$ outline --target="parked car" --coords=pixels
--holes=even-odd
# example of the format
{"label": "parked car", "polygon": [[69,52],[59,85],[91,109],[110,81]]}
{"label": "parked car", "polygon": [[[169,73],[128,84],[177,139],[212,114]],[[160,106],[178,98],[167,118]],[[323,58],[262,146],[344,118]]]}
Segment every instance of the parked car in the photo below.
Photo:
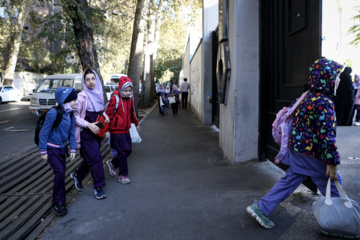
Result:
{"label": "parked car", "polygon": [[107,84],[103,87],[105,87],[105,89],[108,100],[110,100],[112,94],[115,90],[115,87],[111,84]]}
{"label": "parked car", "polygon": [[82,78],[82,74],[65,74],[51,75],[44,78],[36,89],[31,97],[30,102],[29,110],[31,115],[36,116],[40,116],[44,112],[48,111],[51,107],[56,106],[55,93],[56,89],[60,87],[70,87],[74,88],[78,93],[83,89]]}
{"label": "parked car", "polygon": [[0,86],[0,104],[3,102],[9,102],[13,101],[18,102],[21,100],[21,92],[10,85],[3,85],[5,86]]}

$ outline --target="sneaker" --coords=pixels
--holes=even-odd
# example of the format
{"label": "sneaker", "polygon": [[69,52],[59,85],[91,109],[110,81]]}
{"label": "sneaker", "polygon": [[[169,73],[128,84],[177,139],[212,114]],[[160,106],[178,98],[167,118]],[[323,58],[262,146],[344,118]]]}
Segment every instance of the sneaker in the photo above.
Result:
{"label": "sneaker", "polygon": [[116,170],[112,163],[111,164],[111,159],[110,159],[106,161],[109,171],[109,173],[112,177],[116,176]]}
{"label": "sneaker", "polygon": [[97,200],[98,198],[99,200],[102,199],[106,198],[106,194],[104,192],[101,187],[99,188],[94,188],[94,194]]}
{"label": "sneaker", "polygon": [[[64,207],[64,208],[68,206],[67,205],[66,201],[64,202],[59,203]],[[54,206],[56,204],[53,200],[52,203]]]}
{"label": "sneaker", "polygon": [[58,203],[53,205],[53,209],[54,213],[58,216],[62,216],[66,215],[68,211],[67,210],[63,205],[63,203]]}
{"label": "sneaker", "polygon": [[360,126],[360,122],[354,122],[354,125],[359,126]]}
{"label": "sneaker", "polygon": [[75,172],[73,172],[70,174],[70,178],[74,180],[74,184],[76,189],[81,192],[83,190],[83,186],[81,182],[78,180],[76,175]]}
{"label": "sneaker", "polygon": [[118,183],[119,182],[123,184],[127,184],[131,182],[129,178],[126,176],[120,175],[118,179]]}
{"label": "sneaker", "polygon": [[274,228],[275,226],[275,225],[262,211],[258,206],[257,204],[257,200],[255,200],[253,204],[247,207],[246,209],[249,214],[256,219],[261,226],[265,228]]}

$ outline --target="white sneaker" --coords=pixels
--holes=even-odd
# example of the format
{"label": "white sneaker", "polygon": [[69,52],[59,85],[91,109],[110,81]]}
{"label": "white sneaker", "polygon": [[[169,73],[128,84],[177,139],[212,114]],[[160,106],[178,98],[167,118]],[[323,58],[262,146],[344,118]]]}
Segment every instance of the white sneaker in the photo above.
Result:
{"label": "white sneaker", "polygon": [[129,178],[126,176],[120,175],[118,179],[119,182],[123,184],[127,184],[131,182]]}
{"label": "white sneaker", "polygon": [[116,177],[116,170],[112,163],[111,164],[111,159],[110,159],[106,161],[109,171],[110,176],[114,177],[115,175]]}
{"label": "white sneaker", "polygon": [[354,122],[354,125],[359,126],[360,126],[360,122]]}

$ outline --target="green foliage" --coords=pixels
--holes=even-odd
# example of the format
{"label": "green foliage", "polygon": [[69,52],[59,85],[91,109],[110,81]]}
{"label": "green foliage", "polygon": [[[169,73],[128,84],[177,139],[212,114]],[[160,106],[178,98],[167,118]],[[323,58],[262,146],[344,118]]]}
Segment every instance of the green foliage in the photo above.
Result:
{"label": "green foliage", "polygon": [[[54,6],[71,10],[65,11],[55,11],[54,15],[43,16],[33,8],[29,15],[27,23],[29,28],[24,35],[19,54],[19,59],[28,59],[24,61],[18,61],[18,67],[22,69],[26,68],[36,72],[56,73],[71,72],[78,72],[80,62],[77,51],[73,23],[71,19],[76,14],[70,9],[77,4],[77,1],[67,0],[62,0]],[[101,68],[101,72],[105,82],[109,80],[111,74],[120,73],[127,73],[127,66],[130,52],[133,24],[137,0],[90,0],[89,3],[92,29],[99,63]],[[157,54],[155,75],[157,79],[161,79],[163,75],[176,83],[182,67],[182,54],[184,50],[187,34],[188,26],[201,26],[201,0],[163,0],[162,10],[155,8],[161,21],[159,48]],[[0,6],[4,8],[5,19],[0,17],[0,46],[2,53],[0,57],[0,64],[4,67],[6,63],[6,58],[11,48],[9,43],[15,27],[10,23],[15,22],[20,4],[23,0],[9,0],[0,2]],[[61,51],[52,52],[52,45],[61,45]],[[42,7],[47,0],[36,0],[36,6]],[[81,12],[79,16],[85,18],[85,14]],[[155,0],[155,4],[159,4],[161,0]]]}
{"label": "green foliage", "polygon": [[357,22],[357,24],[355,24],[347,31],[351,34],[354,35],[354,40],[351,41],[350,44],[355,46],[359,45],[360,41],[360,11],[360,7],[356,7],[356,9],[359,13],[359,14],[353,17],[354,22]]}
{"label": "green foliage", "polygon": [[188,1],[170,0],[165,2],[163,11],[164,13],[160,33],[159,49],[157,54],[155,74],[157,79],[162,79],[168,69],[175,74],[169,80],[175,83],[178,82],[179,75],[182,68],[182,56],[185,46],[187,38],[187,35],[190,29],[201,30],[194,27],[201,27],[201,1]]}

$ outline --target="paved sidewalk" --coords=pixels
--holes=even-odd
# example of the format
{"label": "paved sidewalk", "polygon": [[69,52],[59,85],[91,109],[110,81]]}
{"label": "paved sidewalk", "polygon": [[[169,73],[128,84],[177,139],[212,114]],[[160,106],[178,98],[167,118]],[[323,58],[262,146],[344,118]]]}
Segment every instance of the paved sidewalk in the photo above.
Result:
{"label": "paved sidewalk", "polygon": [[[219,147],[217,130],[213,127],[200,125],[190,110],[179,109],[179,116],[160,116],[156,107],[144,119],[141,126],[142,143],[133,145],[133,152],[129,159],[129,177],[132,183],[124,186],[110,176],[106,167],[106,185],[104,189],[108,197],[103,200],[95,200],[93,193],[92,184],[86,187],[69,207],[69,214],[59,219],[42,235],[41,239],[109,239],[146,240],[151,239],[168,240],[187,239],[191,240],[212,239],[216,240],[239,239],[293,239],[330,239],[321,235],[312,214],[311,205],[316,197],[306,188],[302,186],[276,209],[270,216],[277,227],[271,230],[261,228],[254,219],[249,216],[244,208],[265,194],[284,173],[270,162],[249,161],[234,165],[229,164]],[[339,144],[343,149],[343,166],[344,187],[350,197],[359,202],[359,181],[354,182],[359,172],[359,160],[348,159],[356,153],[360,156],[358,149],[360,127],[339,127]]]}

